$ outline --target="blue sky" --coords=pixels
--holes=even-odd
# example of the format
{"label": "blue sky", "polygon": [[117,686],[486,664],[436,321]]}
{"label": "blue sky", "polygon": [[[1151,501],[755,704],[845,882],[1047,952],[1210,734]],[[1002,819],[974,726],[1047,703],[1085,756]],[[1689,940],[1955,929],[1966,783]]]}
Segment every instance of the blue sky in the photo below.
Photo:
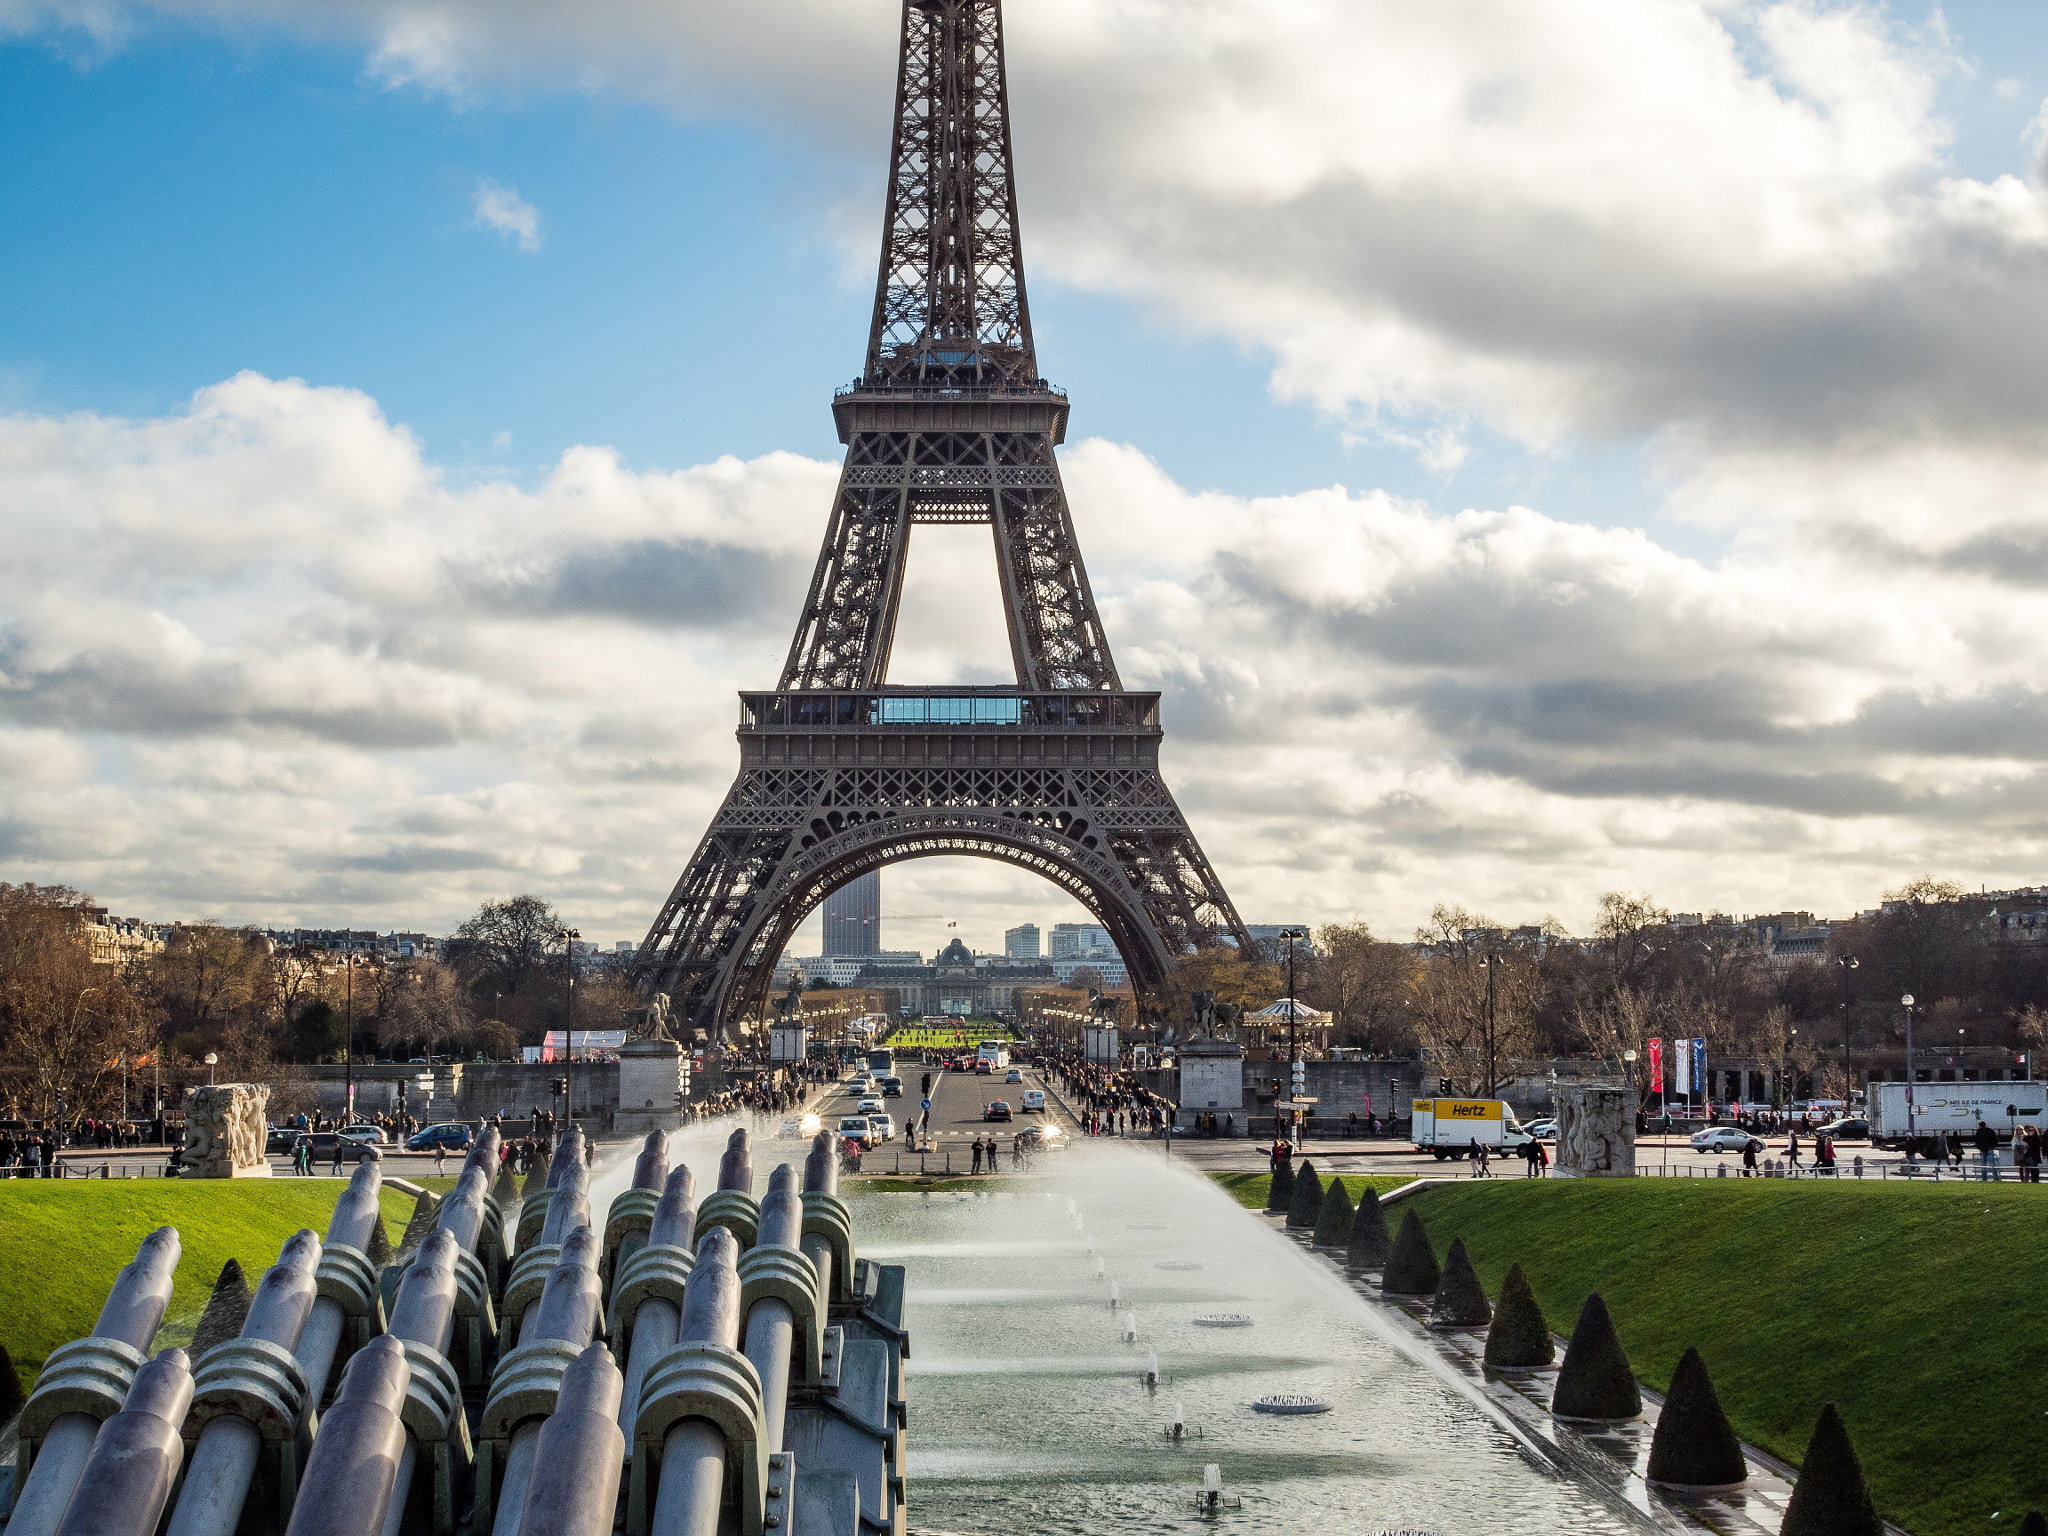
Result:
{"label": "blue sky", "polygon": [[[2047,748],[2006,738],[1959,758],[1947,724],[1906,745],[1900,718],[2032,718],[2026,553],[2040,537],[2038,206],[2048,9],[2014,0],[1922,8],[1560,0],[1551,25],[1510,3],[1462,34],[1425,8],[1303,4],[1263,51],[1231,32],[1233,0],[1163,47],[1136,3],[1072,8],[1010,4],[1025,243],[1041,362],[1076,401],[1068,478],[1126,674],[1169,693],[1175,778],[1251,915],[1368,916],[1399,931],[1438,898],[1579,922],[1601,887],[1653,887],[1681,907],[1854,904],[1922,865],[1993,883],[2030,872],[2048,826],[1966,821],[1973,795],[2024,806]],[[86,554],[0,579],[0,774],[22,811],[0,819],[0,877],[75,878],[143,909],[282,917],[345,899],[432,926],[510,884],[552,879],[627,933],[658,900],[729,774],[728,698],[779,660],[830,491],[763,455],[837,461],[827,401],[860,359],[871,296],[888,97],[886,4],[796,5],[785,17],[692,3],[598,11],[163,0],[93,37],[54,6],[0,14],[0,476],[0,519],[20,550],[81,538]],[[424,621],[326,568],[371,539],[444,538],[421,571],[490,556],[523,582],[583,543],[614,554],[673,537],[746,552],[773,588],[744,622],[673,635],[632,729],[602,716],[646,666],[640,617],[599,644],[567,607],[507,638],[490,615],[378,682]],[[203,698],[271,656],[316,676],[330,652],[381,689],[361,739],[222,704],[217,724],[91,712],[54,680],[163,661],[152,695]],[[264,879],[135,870],[122,841],[190,804],[195,773],[215,825],[250,817],[246,783],[280,784]],[[528,795],[549,808],[517,855],[452,830],[415,856],[387,835]],[[618,450],[617,498],[601,516],[556,485],[578,444]],[[221,546],[263,542],[282,518],[307,564],[223,573]],[[293,877],[295,829],[333,824],[336,867],[389,876]],[[998,932],[1014,890],[924,895],[907,874],[897,909],[983,908]],[[658,840],[618,809],[646,773],[676,784]],[[475,216],[491,185],[535,210],[533,248]],[[340,490],[297,497],[307,460],[278,420],[325,442]],[[219,403],[234,449],[187,410],[244,369],[269,382]],[[414,58],[400,23],[438,17],[452,42]],[[1456,468],[1433,467],[1407,444],[1436,435],[1463,445]],[[560,733],[619,755],[544,763]],[[341,391],[358,391],[418,445],[366,424]],[[1526,120],[1501,137],[1475,102],[1515,102]],[[1259,755],[1294,732],[1314,743],[1283,764]],[[1582,735],[1541,728],[1568,696]],[[154,539],[118,556],[130,514]]]}
{"label": "blue sky", "polygon": [[[0,45],[0,208],[0,403],[15,410],[158,414],[241,368],[366,390],[440,462],[530,476],[574,443],[611,443],[636,465],[673,467],[784,448],[835,457],[826,401],[831,383],[856,371],[867,324],[882,167],[735,121],[700,121],[614,93],[535,88],[454,95],[380,83],[358,49],[154,18],[113,49],[61,30]],[[1471,460],[1446,474],[1308,404],[1273,398],[1271,353],[1206,334],[1144,302],[1075,290],[1034,270],[1032,298],[1044,365],[1076,398],[1075,433],[1137,444],[1187,487],[1266,496],[1342,482],[1455,508],[1523,501],[1598,524],[1657,525],[1666,539],[1707,554],[1718,541],[1661,519],[1640,441],[1579,440],[1533,454],[1475,422]],[[1955,166],[1981,178],[2021,168],[2020,133],[2048,88],[2048,29],[2039,6],[2015,1],[1947,7],[1948,29],[1979,68],[1942,77],[1942,109],[1956,129]],[[474,192],[487,179],[516,189],[543,220],[537,252],[474,222]],[[1023,187],[1028,253],[1033,187]]]}

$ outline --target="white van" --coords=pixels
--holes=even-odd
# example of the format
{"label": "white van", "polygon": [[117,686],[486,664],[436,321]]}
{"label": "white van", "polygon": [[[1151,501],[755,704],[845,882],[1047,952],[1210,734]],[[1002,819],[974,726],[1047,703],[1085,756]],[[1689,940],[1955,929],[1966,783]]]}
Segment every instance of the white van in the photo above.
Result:
{"label": "white van", "polygon": [[1045,1112],[1045,1096],[1043,1090],[1027,1089],[1021,1093],[1021,1109],[1025,1112]]}

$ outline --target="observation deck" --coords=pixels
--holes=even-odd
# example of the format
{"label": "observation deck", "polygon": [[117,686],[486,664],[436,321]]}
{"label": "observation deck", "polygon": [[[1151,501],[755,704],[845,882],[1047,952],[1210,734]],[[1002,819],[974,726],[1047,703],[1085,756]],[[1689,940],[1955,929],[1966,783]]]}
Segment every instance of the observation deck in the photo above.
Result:
{"label": "observation deck", "polygon": [[1017,386],[896,381],[881,378],[857,380],[834,393],[833,409],[839,442],[849,444],[856,432],[961,431],[1049,434],[1054,445],[1063,444],[1070,406],[1065,392],[1047,383]]}
{"label": "observation deck", "polygon": [[793,690],[741,693],[738,735],[744,761],[752,763],[1079,764],[1155,765],[1162,736],[1158,692],[1020,692],[1012,688],[937,687],[863,690]]}

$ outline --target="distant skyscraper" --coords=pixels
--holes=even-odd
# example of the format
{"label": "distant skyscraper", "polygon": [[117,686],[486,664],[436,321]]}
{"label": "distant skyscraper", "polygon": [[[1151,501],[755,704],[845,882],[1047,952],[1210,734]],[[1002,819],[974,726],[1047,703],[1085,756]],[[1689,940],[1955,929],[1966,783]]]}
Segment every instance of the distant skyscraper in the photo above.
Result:
{"label": "distant skyscraper", "polygon": [[1056,960],[1074,958],[1094,949],[1107,949],[1112,946],[1107,929],[1096,924],[1060,923],[1053,926],[1050,937],[1049,958]]}
{"label": "distant skyscraper", "polygon": [[874,870],[856,878],[827,897],[823,905],[823,956],[875,956],[881,948],[881,923],[879,870]]}
{"label": "distant skyscraper", "polygon": [[1027,923],[1005,931],[1005,956],[1014,959],[1040,959],[1041,932],[1036,924]]}

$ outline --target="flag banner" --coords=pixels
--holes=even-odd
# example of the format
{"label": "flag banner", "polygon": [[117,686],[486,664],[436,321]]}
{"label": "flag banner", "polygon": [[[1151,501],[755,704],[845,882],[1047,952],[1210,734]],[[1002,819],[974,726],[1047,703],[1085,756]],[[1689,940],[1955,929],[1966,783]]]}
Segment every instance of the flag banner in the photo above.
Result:
{"label": "flag banner", "polygon": [[1680,1039],[1673,1041],[1675,1091],[1681,1095],[1689,1095],[1692,1090],[1690,1041]]}
{"label": "flag banner", "polygon": [[1647,1044],[1651,1091],[1662,1094],[1664,1090],[1662,1038],[1651,1038]]}
{"label": "flag banner", "polygon": [[1692,1079],[1696,1089],[1704,1096],[1708,1088],[1706,1069],[1706,1042],[1703,1037],[1690,1040],[1692,1064]]}

